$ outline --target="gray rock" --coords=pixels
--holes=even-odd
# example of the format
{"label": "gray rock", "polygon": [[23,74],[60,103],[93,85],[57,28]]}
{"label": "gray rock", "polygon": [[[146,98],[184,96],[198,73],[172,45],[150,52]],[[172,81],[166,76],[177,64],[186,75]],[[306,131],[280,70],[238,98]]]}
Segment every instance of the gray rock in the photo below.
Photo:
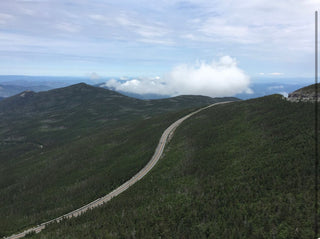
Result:
{"label": "gray rock", "polygon": [[[293,102],[315,102],[317,97],[316,96],[315,88],[315,84],[308,86],[297,90],[291,93],[289,93],[287,100]],[[320,84],[318,84],[318,102],[320,102],[320,92],[319,94],[320,88]]]}

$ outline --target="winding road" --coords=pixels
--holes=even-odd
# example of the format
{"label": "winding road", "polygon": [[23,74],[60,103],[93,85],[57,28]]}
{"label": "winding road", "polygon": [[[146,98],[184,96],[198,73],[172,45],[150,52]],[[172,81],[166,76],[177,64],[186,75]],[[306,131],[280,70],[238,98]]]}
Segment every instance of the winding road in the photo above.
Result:
{"label": "winding road", "polygon": [[184,121],[195,114],[199,113],[201,111],[216,105],[223,104],[229,102],[219,102],[200,109],[189,114],[183,117],[176,121],[167,128],[163,133],[158,144],[154,154],[151,159],[144,168],[140,170],[140,171],[129,180],[124,183],[120,186],[108,194],[89,203],[75,210],[63,215],[59,217],[43,223],[34,227],[28,229],[22,232],[5,238],[6,239],[16,239],[21,238],[32,232],[38,233],[44,229],[48,224],[55,222],[60,222],[61,220],[79,216],[80,215],[88,210],[99,206],[109,201],[118,195],[126,190],[131,186],[141,179],[154,167],[161,157],[166,144],[170,139],[174,132],[177,127]]}

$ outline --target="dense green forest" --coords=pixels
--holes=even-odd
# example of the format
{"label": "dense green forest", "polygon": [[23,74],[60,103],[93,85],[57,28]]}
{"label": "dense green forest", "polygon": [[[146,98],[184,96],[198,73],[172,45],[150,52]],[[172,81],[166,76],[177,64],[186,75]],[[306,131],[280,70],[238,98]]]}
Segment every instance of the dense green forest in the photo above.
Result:
{"label": "dense green forest", "polygon": [[114,92],[82,84],[40,93],[26,92],[2,101],[0,107],[0,237],[7,236],[27,228],[62,215],[86,204],[108,193],[125,181],[129,179],[145,165],[151,157],[164,129],[177,119],[198,107],[223,100],[199,96],[183,96],[167,99],[151,101],[146,101],[130,98]]}
{"label": "dense green forest", "polygon": [[127,124],[119,128],[112,129],[108,128],[100,132],[76,140],[69,144],[41,152],[41,148],[37,152],[33,151],[15,159],[6,165],[6,171],[2,170],[1,179],[1,197],[0,218],[1,231],[8,235],[24,227],[32,226],[64,214],[106,194],[129,179],[145,165],[151,157],[163,130],[173,121],[186,112],[174,114]]}
{"label": "dense green forest", "polygon": [[165,155],[156,166],[146,177],[119,196],[101,207],[90,211],[82,216],[51,225],[39,234],[29,236],[33,238],[300,238],[313,238],[314,194],[314,103],[290,103],[277,94],[267,97],[215,106],[196,115],[184,122],[177,130],[166,150]]}

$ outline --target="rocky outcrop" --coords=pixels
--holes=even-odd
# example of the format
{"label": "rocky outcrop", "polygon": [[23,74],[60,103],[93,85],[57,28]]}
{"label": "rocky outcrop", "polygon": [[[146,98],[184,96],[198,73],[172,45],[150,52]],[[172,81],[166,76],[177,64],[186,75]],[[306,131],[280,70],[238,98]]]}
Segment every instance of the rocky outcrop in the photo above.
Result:
{"label": "rocky outcrop", "polygon": [[[289,94],[287,100],[293,102],[315,102],[316,98],[316,93],[315,88],[316,90],[315,84],[308,86],[297,90]],[[318,84],[318,102],[320,102],[320,84]]]}

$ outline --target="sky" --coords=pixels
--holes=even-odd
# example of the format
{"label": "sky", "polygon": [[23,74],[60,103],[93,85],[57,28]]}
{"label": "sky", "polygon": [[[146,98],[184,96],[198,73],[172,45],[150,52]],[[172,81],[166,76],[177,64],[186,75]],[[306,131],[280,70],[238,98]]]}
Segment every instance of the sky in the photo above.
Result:
{"label": "sky", "polygon": [[111,76],[117,77],[128,76],[135,76],[140,78],[123,82],[114,80],[109,82],[109,87],[147,93],[168,92],[172,95],[179,94],[198,93],[214,96],[232,95],[245,92],[250,93],[250,84],[253,79],[265,78],[312,77],[314,73],[314,12],[320,7],[320,0],[253,0],[249,1],[213,0],[134,0],[12,0],[0,2],[0,75],[82,76],[95,78]]}

